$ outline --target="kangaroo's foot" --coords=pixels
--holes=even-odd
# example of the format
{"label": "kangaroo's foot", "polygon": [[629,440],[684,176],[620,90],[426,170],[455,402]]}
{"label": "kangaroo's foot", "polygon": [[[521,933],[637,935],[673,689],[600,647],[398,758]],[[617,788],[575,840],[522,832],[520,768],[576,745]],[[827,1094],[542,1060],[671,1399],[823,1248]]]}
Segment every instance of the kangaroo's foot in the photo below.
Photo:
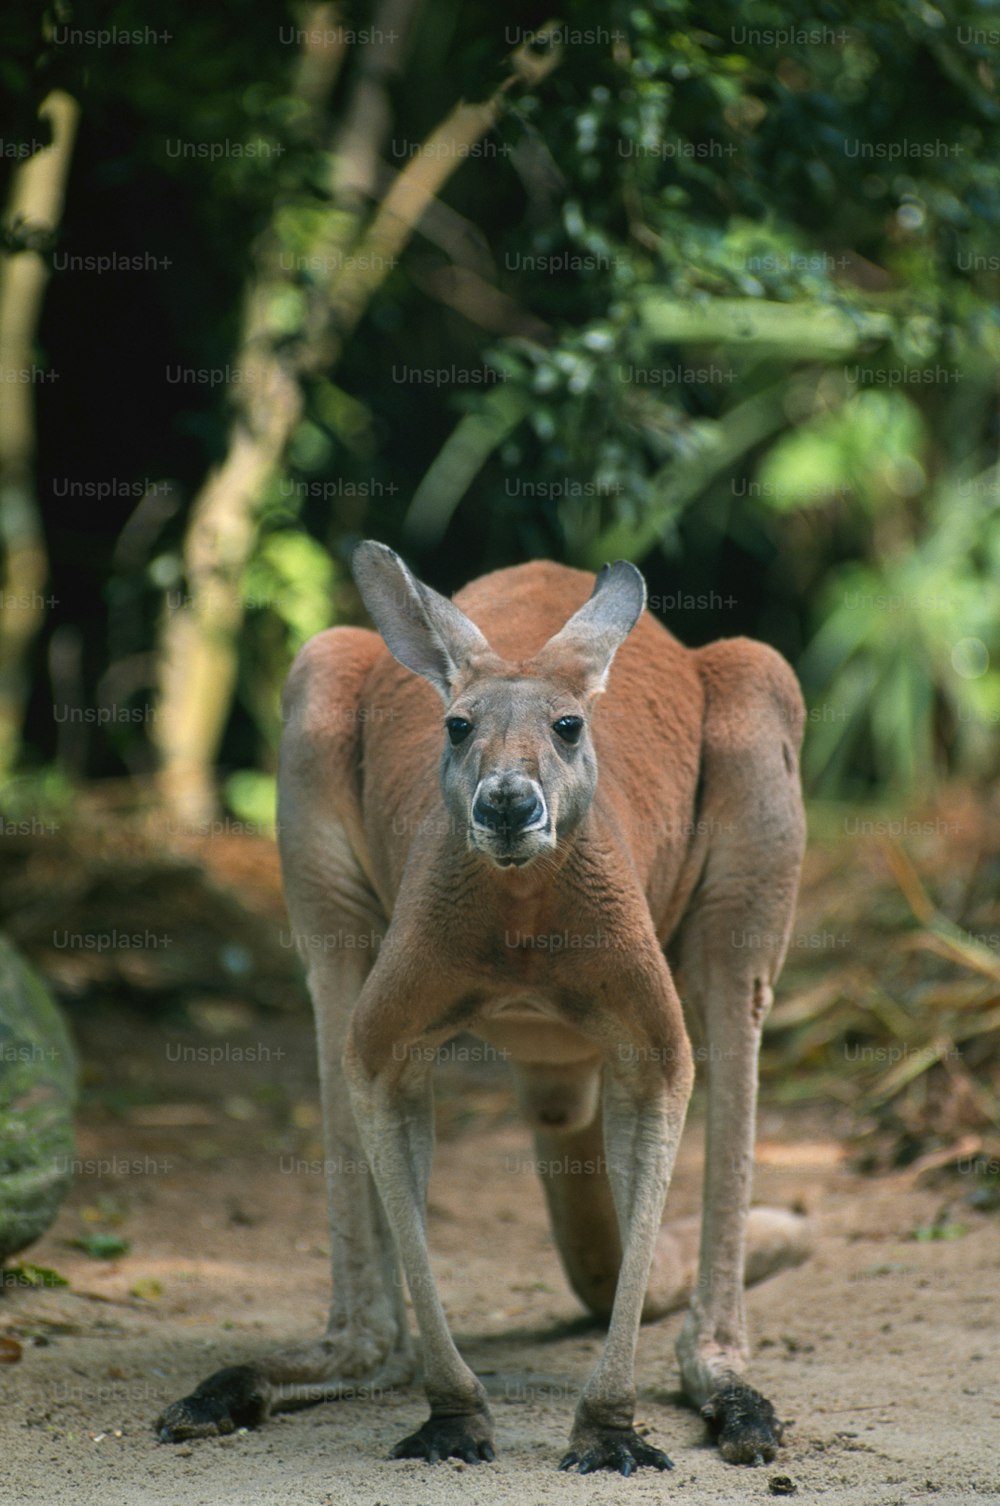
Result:
{"label": "kangaroo's foot", "polygon": [[723,1387],[702,1406],[701,1413],[717,1443],[723,1458],[729,1463],[759,1465],[773,1460],[782,1440],[782,1426],[771,1403],[755,1389],[741,1382],[735,1382]]}
{"label": "kangaroo's foot", "polygon": [[629,1477],[638,1467],[650,1467],[661,1471],[673,1468],[673,1463],[663,1451],[644,1442],[633,1429],[596,1425],[574,1428],[570,1450],[561,1461],[559,1470],[577,1470],[581,1475],[605,1469]]}
{"label": "kangaroo's foot", "polygon": [[161,1442],[175,1442],[228,1434],[240,1428],[259,1428],[273,1412],[346,1396],[389,1390],[412,1380],[416,1366],[408,1339],[400,1342],[393,1336],[362,1335],[354,1332],[329,1335],[317,1343],[276,1352],[256,1362],[221,1369],[199,1384],[191,1394],[168,1405],[155,1424]]}
{"label": "kangaroo's foot", "polygon": [[703,1330],[705,1326],[695,1313],[689,1312],[677,1344],[683,1389],[690,1404],[699,1410],[724,1459],[729,1463],[757,1465],[773,1460],[783,1440],[783,1429],[772,1403],[746,1381],[743,1374],[745,1357],[734,1345],[719,1342]]}
{"label": "kangaroo's foot", "polygon": [[181,1442],[191,1439],[229,1434],[241,1427],[255,1428],[266,1421],[272,1409],[271,1387],[264,1372],[257,1366],[247,1364],[220,1369],[198,1385],[190,1395],[168,1405],[154,1424],[161,1442]]}
{"label": "kangaroo's foot", "polygon": [[452,1415],[432,1414],[417,1431],[400,1441],[392,1451],[391,1458],[414,1458],[436,1463],[450,1457],[456,1457],[469,1464],[495,1460],[492,1419],[486,1411]]}

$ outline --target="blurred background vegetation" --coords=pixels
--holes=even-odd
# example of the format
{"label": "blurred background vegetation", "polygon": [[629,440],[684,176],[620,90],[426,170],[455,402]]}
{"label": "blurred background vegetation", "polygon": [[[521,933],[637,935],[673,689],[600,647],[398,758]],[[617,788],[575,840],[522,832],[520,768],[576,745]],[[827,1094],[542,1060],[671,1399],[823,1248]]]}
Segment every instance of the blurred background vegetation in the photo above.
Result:
{"label": "blurred background vegetation", "polygon": [[[364,620],[346,565],[357,538],[384,539],[444,592],[485,570],[544,555],[590,569],[622,555],[642,566],[657,614],[688,644],[746,632],[775,644],[797,668],[810,705],[804,760],[813,836],[784,992],[770,1022],[764,1069],[780,1094],[851,1102],[861,1127],[892,1127],[898,1157],[979,1152],[1000,1124],[1000,814],[995,797],[1000,699],[1000,6],[879,0],[869,6],[579,1],[562,17],[519,0],[373,0],[348,6],[227,0],[209,6],[68,0],[8,16],[0,125],[4,247],[0,264],[0,851],[0,895],[11,934],[70,1001],[142,997],[171,1010],[234,994],[271,1008],[302,993],[291,952],[277,939],[283,913],[272,846],[251,839],[271,829],[282,681],[295,650],[323,626]],[[179,863],[114,820],[151,807],[202,844]],[[182,945],[70,951],[52,942],[70,916],[82,935],[166,931]],[[858,816],[859,805],[930,815],[914,823]]]}
{"label": "blurred background vegetation", "polygon": [[[18,437],[3,466],[3,776],[7,805],[29,783],[158,775],[165,798],[191,822],[213,815],[218,785],[234,816],[267,820],[279,729],[278,692],[292,654],[312,632],[360,613],[345,563],[358,536],[384,539],[444,591],[487,569],[541,555],[588,567],[625,555],[642,566],[663,620],[690,644],[745,631],[775,643],[800,671],[811,706],[805,773],[814,793],[909,799],[941,776],[993,774],[1000,707],[1000,467],[997,462],[1000,341],[1000,7],[881,0],[861,18],[848,4],[576,4],[563,21],[531,5],[389,0],[343,9],[230,0],[215,6],[112,4],[76,0],[10,17],[1,130],[8,206],[1,306],[17,297],[13,270],[30,262],[40,283],[37,320],[4,366],[33,366],[28,389],[36,453]],[[64,104],[65,205],[32,215],[24,181],[52,149],[53,99]],[[86,259],[112,256],[115,270],[90,271]]]}

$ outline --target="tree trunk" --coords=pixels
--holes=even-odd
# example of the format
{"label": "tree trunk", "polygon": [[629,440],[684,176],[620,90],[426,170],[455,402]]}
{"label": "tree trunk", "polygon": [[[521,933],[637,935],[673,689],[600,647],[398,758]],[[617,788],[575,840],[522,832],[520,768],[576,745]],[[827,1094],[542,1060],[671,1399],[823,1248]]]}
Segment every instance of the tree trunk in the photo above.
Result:
{"label": "tree trunk", "polygon": [[[185,825],[204,826],[216,812],[214,765],[231,708],[238,668],[239,631],[243,620],[243,581],[256,534],[256,514],[262,492],[282,460],[302,413],[302,395],[292,357],[280,352],[269,315],[272,300],[288,280],[279,267],[279,239],[274,220],[258,243],[255,271],[246,291],[242,343],[235,363],[246,377],[235,395],[236,408],[225,457],[207,478],[192,506],[183,549],[186,594],[180,605],[166,610],[160,631],[158,695],[151,735],[158,757],[158,786],[168,812]],[[319,123],[343,61],[344,45],[342,41],[321,50],[307,42],[299,64],[296,90]],[[313,7],[304,19],[304,31],[343,37],[336,7],[325,4]]]}
{"label": "tree trunk", "polygon": [[0,620],[0,781],[9,776],[18,758],[30,683],[28,660],[31,646],[44,620],[48,560],[35,491],[35,382],[46,377],[36,364],[35,337],[50,272],[43,253],[50,247],[60,220],[79,114],[78,102],[62,91],[53,91],[42,104],[38,115],[51,121],[53,144],[20,163],[14,173],[7,213],[7,230],[16,247],[0,256],[0,384],[4,393],[0,411]]}

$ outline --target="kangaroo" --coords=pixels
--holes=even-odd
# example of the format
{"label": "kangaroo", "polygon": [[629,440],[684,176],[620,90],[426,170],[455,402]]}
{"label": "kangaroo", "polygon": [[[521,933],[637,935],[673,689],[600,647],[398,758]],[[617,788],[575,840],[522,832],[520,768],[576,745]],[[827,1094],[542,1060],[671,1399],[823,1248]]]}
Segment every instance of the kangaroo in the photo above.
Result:
{"label": "kangaroo", "polygon": [[[797,760],[805,713],[793,672],[771,647],[740,637],[690,651],[645,610],[645,580],[630,562],[607,564],[596,577],[540,560],[481,577],[450,601],[415,578],[392,549],[367,540],[353,554],[354,577],[379,633],[341,626],[319,634],[301,650],[287,681],[279,782],[279,841],[288,909],[306,961],[319,1043],[334,1288],[325,1338],[216,1373],[158,1419],[167,1442],[261,1424],[273,1409],[407,1383],[417,1368],[397,1267],[401,1260],[419,1330],[429,1418],[394,1447],[393,1458],[493,1460],[495,1443],[487,1393],[454,1345],[429,1263],[424,1211],[433,1144],[432,1066],[436,1047],[467,1030],[510,1055],[518,1101],[534,1133],[555,1240],[570,1284],[586,1306],[609,1323],[603,1354],[581,1393],[562,1469],[620,1471],[672,1467],[668,1456],[633,1430],[638,1325],[691,1297],[677,1348],[683,1388],[732,1464],[773,1459],[782,1431],[774,1406],[748,1383],[743,1292],[749,1226],[757,1276],[805,1257],[794,1215],[749,1218],[759,1041],[791,929],[805,834]],[[684,1271],[685,1239],[660,1222],[695,1072],[685,1017],[708,1062],[707,1150],[699,1253]]]}

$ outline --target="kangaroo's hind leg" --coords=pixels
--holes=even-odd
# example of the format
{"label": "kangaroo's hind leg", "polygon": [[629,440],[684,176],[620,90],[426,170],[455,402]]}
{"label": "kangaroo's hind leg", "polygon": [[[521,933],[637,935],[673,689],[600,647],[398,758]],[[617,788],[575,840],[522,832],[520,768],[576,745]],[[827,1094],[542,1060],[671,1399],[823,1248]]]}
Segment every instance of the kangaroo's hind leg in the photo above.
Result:
{"label": "kangaroo's hind leg", "polygon": [[758,1056],[761,1033],[791,931],[805,829],[796,758],[802,725],[802,702],[789,668],[764,645],[734,639],[699,651],[707,698],[703,751],[704,785],[701,819],[708,832],[706,861],[698,890],[673,942],[685,1004],[699,1021],[708,1067],[707,1142],[702,1233],[697,1283],[678,1345],[683,1386],[690,1400],[701,1408],[728,1462],[760,1463],[773,1457],[782,1435],[773,1406],[744,1380],[748,1351],[743,1296],[747,1224],[754,1156]]}

